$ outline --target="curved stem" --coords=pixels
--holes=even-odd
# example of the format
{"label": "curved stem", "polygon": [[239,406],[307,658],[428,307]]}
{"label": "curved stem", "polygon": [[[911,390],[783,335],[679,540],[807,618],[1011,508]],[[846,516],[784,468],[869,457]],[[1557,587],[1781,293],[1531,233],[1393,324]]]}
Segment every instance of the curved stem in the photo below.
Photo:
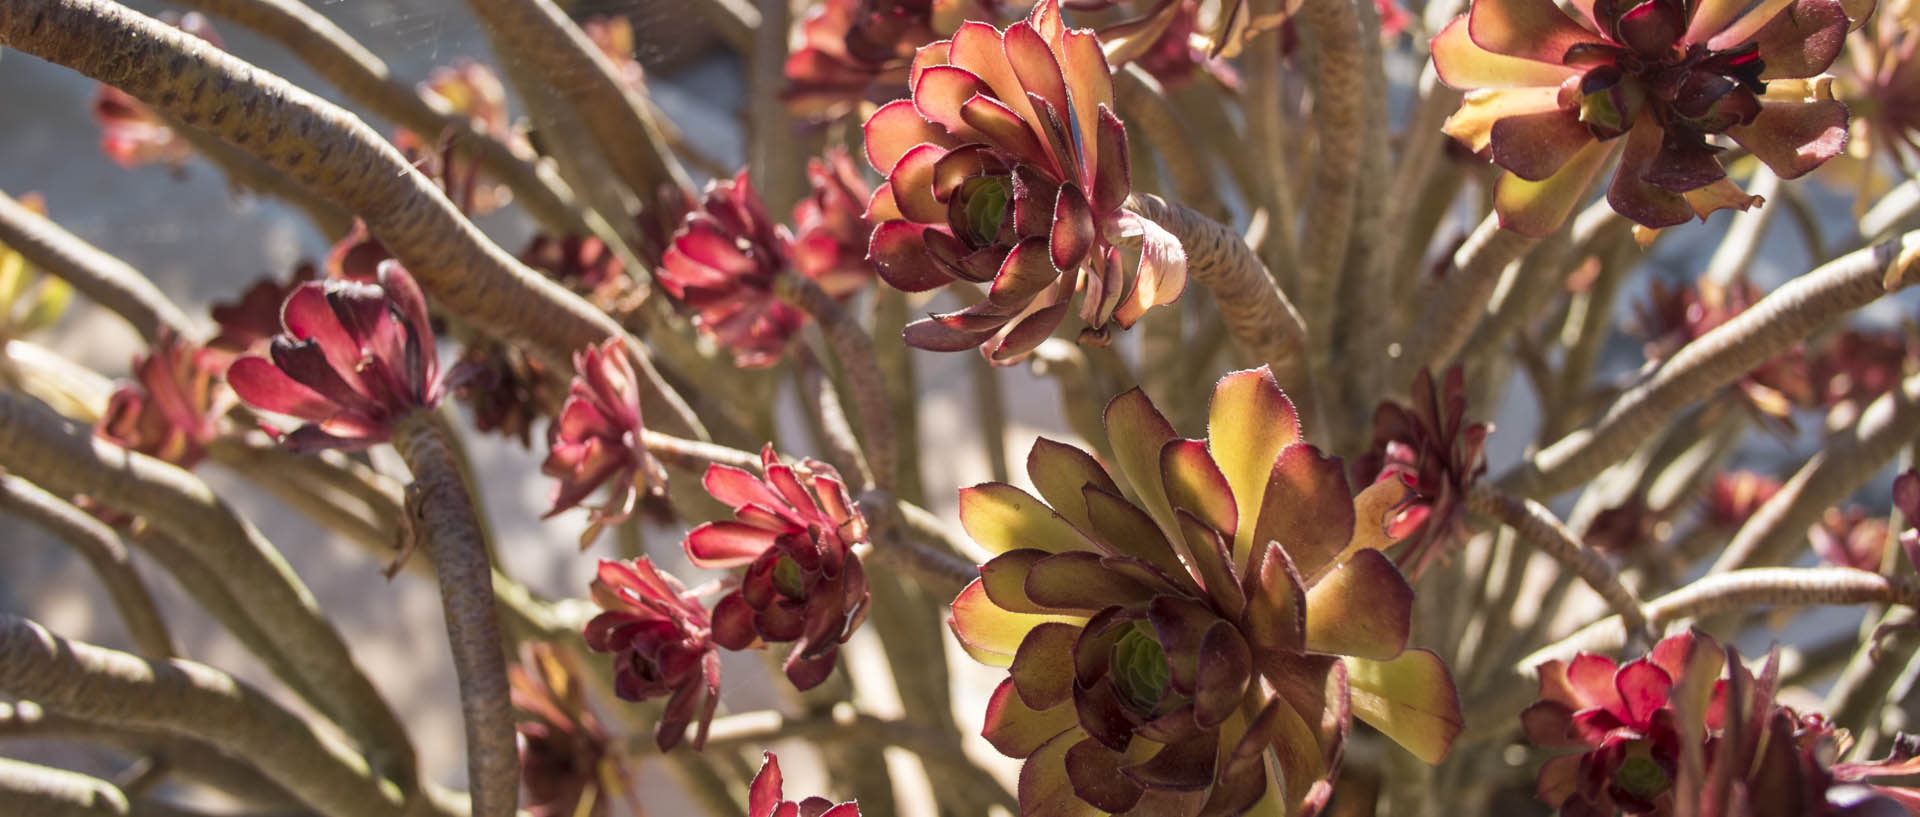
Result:
{"label": "curved stem", "polygon": [[85,560],[100,579],[130,636],[142,656],[153,660],[164,660],[177,654],[173,638],[120,540],[108,526],[65,501],[16,476],[0,473],[0,510],[18,516],[51,532],[70,545]]}
{"label": "curved stem", "polygon": [[1317,145],[1302,234],[1308,255],[1304,260],[1299,290],[1301,313],[1312,321],[1308,328],[1308,360],[1312,379],[1325,387],[1329,373],[1340,304],[1337,294],[1345,266],[1360,184],[1360,169],[1367,144],[1368,108],[1365,53],[1360,26],[1355,0],[1304,0],[1299,16],[1318,45],[1318,63],[1313,75],[1313,116]]}
{"label": "curved stem", "polygon": [[357,665],[339,633],[321,611],[316,600],[264,536],[195,476],[167,463],[113,445],[18,394],[0,391],[0,466],[56,494],[85,494],[109,506],[142,516],[155,530],[184,547],[200,565],[218,568],[218,581],[253,623],[272,636],[263,647],[284,660],[283,677],[293,689],[312,691],[314,705],[338,720],[387,771],[409,787],[414,777],[413,749],[397,717]]}
{"label": "curved stem", "polygon": [[606,239],[611,231],[604,222],[578,207],[570,190],[545,166],[516,154],[508,145],[476,128],[470,118],[455,112],[439,100],[425,97],[392,76],[390,69],[378,57],[322,15],[294,0],[181,0],[174,4],[238,23],[285,48],[344,95],[366,106],[375,115],[431,140],[450,133],[458,147],[472,149],[486,173],[513,191],[515,201],[546,229],[563,234],[594,234]]}
{"label": "curved stem", "polygon": [[642,439],[645,448],[664,463],[687,471],[702,472],[710,464],[726,465],[756,472],[762,465],[758,454],[713,443],[684,439],[643,428]]}
{"label": "curved stem", "polygon": [[399,152],[351,114],[199,39],[105,0],[0,0],[0,44],[61,64],[126,91],[162,113],[244,149],[362,218],[440,305],[502,339],[522,342],[557,371],[570,371],[572,352],[610,337],[626,338],[650,397],[661,403],[659,416],[671,416],[698,437],[705,433],[683,400],[661,381],[644,350],[610,316],[524,265],[482,235],[437,188],[414,169]]}
{"label": "curved stem", "polygon": [[0,192],[0,243],[20,253],[30,264],[67,282],[83,295],[125,319],[147,342],[157,341],[164,330],[186,340],[201,337],[198,328],[172,300],[142,274],[120,260],[88,244],[49,219],[31,211]]}
{"label": "curved stem", "polygon": [[841,304],[811,279],[789,273],[775,278],[775,293],[782,301],[802,310],[817,321],[832,348],[861,421],[861,448],[872,471],[874,486],[882,490],[891,490],[896,481],[898,462],[892,412],[871,339]]}
{"label": "curved stem", "polygon": [[[1708,576],[1647,603],[1643,610],[1657,633],[1673,622],[1724,612],[1768,606],[1891,604],[1920,608],[1920,581],[1911,576],[1895,579],[1855,568],[1821,567],[1813,568],[1753,568]],[[1579,651],[1600,652],[1623,647],[1625,634],[1619,616],[1610,616],[1526,657],[1514,669],[1528,675],[1541,661],[1569,658]]]}
{"label": "curved stem", "polygon": [[1129,63],[1115,73],[1114,89],[1119,106],[1128,123],[1139,127],[1164,163],[1174,195],[1211,219],[1223,221],[1228,215],[1219,197],[1205,154],[1197,150],[1180,120],[1180,116],[1157,79],[1134,63]]}
{"label": "curved stem", "polygon": [[665,139],[640,92],[623,82],[616,67],[557,6],[547,0],[469,0],[468,5],[482,22],[502,61],[526,63],[552,93],[567,102],[619,177],[642,201],[649,201],[662,185],[691,186],[684,171],[667,148]]}
{"label": "curved stem", "polygon": [[204,785],[231,799],[250,806],[284,810],[297,800],[284,789],[265,778],[253,767],[204,742],[159,732],[135,731],[121,725],[95,723],[48,712],[37,703],[23,700],[9,704],[0,702],[0,738],[50,739],[68,741],[84,741],[109,747],[127,754],[164,757],[171,775]]}
{"label": "curved stem", "polygon": [[1425,307],[1411,333],[1402,343],[1398,366],[1388,368],[1397,373],[1386,384],[1389,393],[1398,393],[1412,382],[1414,373],[1424,366],[1441,372],[1462,348],[1483,319],[1495,287],[1506,267],[1529,251],[1539,241],[1501,228],[1496,214],[1489,214],[1453,256],[1451,268],[1429,289]]}
{"label": "curved stem", "polygon": [[18,817],[127,817],[131,812],[126,794],[107,781],[75,772],[0,757],[0,793]]}
{"label": "curved stem", "polygon": [[1520,534],[1521,539],[1552,558],[1564,568],[1580,578],[1606,601],[1632,632],[1651,636],[1648,619],[1636,594],[1620,582],[1618,574],[1605,558],[1581,544],[1578,537],[1547,508],[1531,500],[1506,494],[1488,485],[1478,485],[1468,496],[1469,510],[1494,517]]}
{"label": "curved stem", "polygon": [[398,789],[375,774],[365,760],[325,732],[315,729],[250,686],[206,665],[184,660],[149,662],[128,654],[58,637],[35,622],[0,612],[0,653],[9,659],[0,665],[0,690],[19,698],[29,699],[54,712],[91,721],[116,723],[135,728],[160,730],[217,744],[250,761],[269,778],[327,817],[401,817],[406,809]]}
{"label": "curved stem", "polygon": [[1302,319],[1263,264],[1232,230],[1185,206],[1144,193],[1130,197],[1127,208],[1160,225],[1179,240],[1187,255],[1189,275],[1212,293],[1235,340],[1249,356],[1268,364],[1280,385],[1299,405],[1308,406],[1313,393],[1311,377],[1304,358],[1309,333]]}
{"label": "curved stem", "polygon": [[1854,425],[1829,435],[1824,444],[1790,479],[1741,526],[1710,569],[1713,574],[1757,564],[1790,560],[1797,550],[1805,548],[1807,531],[1826,509],[1843,501],[1897,454],[1901,445],[1920,432],[1920,375],[1912,375],[1866,407]]}
{"label": "curved stem", "polygon": [[[1745,273],[1760,248],[1777,208],[1761,206],[1734,213],[1725,235],[1715,250],[1702,277],[1703,281],[1709,281],[1724,287],[1732,284],[1735,279]],[[1781,186],[1781,178],[1764,164],[1759,164],[1746,186],[1746,193],[1774,202]]]}
{"label": "curved stem", "polygon": [[311,191],[249,153],[235,148],[200,130],[170,121],[169,126],[204,159],[220,169],[226,176],[230,188],[247,191],[257,195],[276,198],[304,213],[328,242],[335,242],[347,235],[353,227],[353,216],[333,203],[317,196]]}
{"label": "curved stem", "polygon": [[392,443],[407,463],[413,477],[408,500],[414,536],[425,546],[436,568],[465,724],[473,817],[507,817],[513,814],[519,795],[518,754],[501,633],[495,607],[487,545],[450,440],[437,415],[422,408],[402,419],[394,429]]}
{"label": "curved stem", "polygon": [[833,383],[810,349],[805,344],[798,344],[794,351],[794,372],[803,412],[807,417],[825,459],[856,485],[872,485],[873,474],[861,450]]}
{"label": "curved stem", "polygon": [[[707,751],[764,747],[780,740],[793,739],[821,742],[845,741],[872,746],[892,746],[910,750],[941,772],[952,774],[983,791],[990,792],[994,801],[1016,813],[1019,806],[999,782],[976,765],[941,731],[904,719],[886,719],[855,711],[851,706],[841,705],[824,714],[794,719],[773,711],[757,711],[715,718],[708,733]],[[628,750],[638,757],[658,753],[649,735],[636,735],[628,740]]]}
{"label": "curved stem", "polygon": [[1536,454],[1523,469],[1502,477],[1501,484],[1535,495],[1550,496],[1582,483],[1618,459],[1685,406],[1734,381],[1757,366],[1783,352],[1828,321],[1920,280],[1920,231],[1842,257],[1782,285],[1748,309],[1681,348],[1651,376],[1621,396],[1593,426],[1573,432]]}

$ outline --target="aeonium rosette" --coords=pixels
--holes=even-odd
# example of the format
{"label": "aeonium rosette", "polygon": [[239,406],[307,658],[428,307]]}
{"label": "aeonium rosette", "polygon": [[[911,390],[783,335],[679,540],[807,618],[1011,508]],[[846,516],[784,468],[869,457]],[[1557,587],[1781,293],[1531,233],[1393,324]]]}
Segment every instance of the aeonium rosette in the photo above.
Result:
{"label": "aeonium rosette", "polygon": [[1461,109],[1447,123],[1446,132],[1510,172],[1498,182],[1495,207],[1505,228],[1529,235],[1545,235],[1559,228],[1615,154],[1622,156],[1606,196],[1613,209],[1648,229],[1670,226],[1726,208],[1745,209],[1760,202],[1729,181],[1715,139],[1729,137],[1784,178],[1799,177],[1841,152],[1847,144],[1848,109],[1832,98],[1823,73],[1839,54],[1851,21],[1840,0],[1699,0],[1580,0],[1572,17],[1548,0],[1475,0],[1471,9],[1432,40],[1433,63],[1443,83],[1469,92]]}
{"label": "aeonium rosette", "polygon": [[388,440],[398,420],[415,411],[435,407],[445,391],[424,295],[404,268],[388,260],[378,265],[378,284],[337,279],[304,283],[292,290],[280,311],[284,332],[272,339],[267,356],[243,355],[228,369],[227,380],[240,399],[253,407],[306,420],[307,424],[285,435],[283,442],[300,451],[314,451],[329,448],[358,451]]}
{"label": "aeonium rosette", "polygon": [[694,565],[709,568],[747,567],[734,590],[714,605],[713,638],[719,645],[736,651],[768,643],[794,642],[783,664],[787,678],[802,691],[824,682],[835,665],[839,650],[864,620],[870,596],[862,562],[851,548],[867,538],[867,524],[835,468],[812,459],[784,465],[769,445],[762,449],[762,476],[725,465],[710,465],[702,484],[714,498],[735,509],[735,520],[706,523],[688,533],[683,546]]}
{"label": "aeonium rosette", "polygon": [[[1131,190],[1125,130],[1113,111],[1112,75],[1094,31],[1065,27],[1057,0],[1037,3],[1030,17],[1002,31],[982,22],[966,22],[951,37],[920,48],[909,71],[911,98],[886,104],[865,123],[866,158],[888,180],[874,194],[867,213],[874,224],[869,253],[884,280],[896,288],[916,293],[957,281],[989,285],[985,299],[963,310],[924,319],[906,328],[906,341],[919,348],[952,352],[980,345],[995,362],[1010,362],[1025,356],[1063,321],[1076,289],[1083,293],[1080,315],[1092,340],[1104,339],[1109,322],[1128,328],[1150,307],[1175,301],[1186,285],[1186,257],[1176,241],[1156,225],[1122,208]],[[1141,243],[1141,261],[1131,278],[1122,267],[1120,243]]]}
{"label": "aeonium rosette", "polygon": [[[1041,438],[1031,451],[1027,467],[1040,498],[1001,482],[963,490],[960,517],[970,537],[997,554],[954,602],[950,626],[970,656],[1010,673],[990,698],[984,735],[1001,753],[1024,759],[1019,787],[1022,814],[1237,815],[1275,788],[1289,815],[1325,806],[1354,714],[1429,763],[1444,756],[1462,725],[1451,675],[1433,652],[1407,649],[1414,592],[1382,550],[1394,543],[1384,519],[1405,493],[1399,481],[1376,483],[1354,498],[1339,461],[1302,442],[1294,408],[1265,369],[1230,373],[1214,389],[1207,440],[1183,440],[1138,389],[1114,398],[1105,413],[1117,474],[1078,449]],[[1269,775],[1269,749],[1279,776]]]}

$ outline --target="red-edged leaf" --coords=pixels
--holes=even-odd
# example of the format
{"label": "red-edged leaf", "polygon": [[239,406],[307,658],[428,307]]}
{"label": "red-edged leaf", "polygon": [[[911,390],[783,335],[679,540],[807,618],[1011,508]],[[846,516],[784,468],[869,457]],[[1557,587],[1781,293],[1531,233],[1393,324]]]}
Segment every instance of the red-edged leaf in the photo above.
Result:
{"label": "red-edged leaf", "polygon": [[1442,82],[1457,90],[1470,90],[1487,88],[1557,87],[1566,79],[1577,74],[1576,70],[1556,62],[1544,62],[1501,55],[1482,48],[1473,42],[1468,32],[1468,17],[1463,15],[1457,18],[1432,39],[1430,46],[1435,70]]}
{"label": "red-edged leaf", "polygon": [[1362,550],[1333,569],[1306,591],[1306,646],[1309,650],[1389,661],[1404,651],[1410,633],[1414,591],[1388,557],[1375,550]]}
{"label": "red-edged leaf", "polygon": [[955,144],[944,130],[924,118],[909,99],[901,99],[884,105],[868,118],[863,127],[866,157],[873,168],[883,176],[890,175],[899,159],[915,146],[924,143],[948,146]]}

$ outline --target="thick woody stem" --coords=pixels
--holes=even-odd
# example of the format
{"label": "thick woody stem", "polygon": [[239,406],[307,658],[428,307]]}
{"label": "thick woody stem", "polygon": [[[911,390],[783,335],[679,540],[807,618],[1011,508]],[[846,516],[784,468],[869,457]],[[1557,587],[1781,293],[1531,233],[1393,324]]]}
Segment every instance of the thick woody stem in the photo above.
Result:
{"label": "thick woody stem", "polygon": [[1496,214],[1489,214],[1453,255],[1451,268],[1430,288],[1427,304],[1400,350],[1399,365],[1391,369],[1398,373],[1386,383],[1390,393],[1405,389],[1422,366],[1441,371],[1460,351],[1482,319],[1504,269],[1531,249],[1538,241],[1501,228]]}
{"label": "thick woody stem", "polygon": [[354,225],[352,215],[333,203],[322,198],[251,154],[227,144],[203,131],[176,123],[169,122],[174,132],[190,145],[203,158],[223,171],[231,187],[258,195],[276,198],[304,213],[328,241],[336,241],[348,234]]}
{"label": "thick woody stem", "polygon": [[574,351],[610,337],[627,338],[642,377],[662,412],[699,436],[705,435],[696,417],[660,379],[644,350],[610,316],[524,265],[482,235],[435,186],[409,164],[399,152],[351,114],[189,34],[105,0],[0,0],[0,44],[61,64],[125,91],[167,116],[205,130],[244,150],[361,217],[440,305],[503,340],[522,342],[558,371],[569,371]]}
{"label": "thick woody stem", "polygon": [[1090,363],[1077,343],[1050,337],[1034,350],[1032,367],[1035,374],[1056,378],[1061,394],[1060,403],[1067,425],[1105,461],[1114,462],[1114,455],[1104,427],[1102,396],[1094,385]]}
{"label": "thick woody stem", "polygon": [[1308,321],[1308,360],[1312,381],[1327,388],[1340,304],[1337,295],[1346,260],[1360,181],[1359,172],[1366,146],[1367,113],[1365,51],[1354,0],[1305,0],[1300,16],[1318,43],[1318,66],[1314,74],[1313,115],[1317,145],[1313,177],[1301,235],[1306,254],[1300,280],[1300,312]]}
{"label": "thick woody stem", "polygon": [[968,372],[973,388],[975,413],[992,480],[1003,482],[1009,480],[1009,465],[1006,446],[1007,424],[1005,396],[998,368],[982,357],[969,355]]}
{"label": "thick woody stem", "polygon": [[1613,566],[1598,553],[1582,545],[1578,537],[1547,508],[1529,499],[1509,495],[1487,485],[1478,485],[1468,495],[1468,508],[1474,512],[1491,516],[1518,532],[1521,539],[1547,555],[1588,584],[1606,602],[1634,633],[1650,634],[1649,623],[1637,595],[1623,584]]}
{"label": "thick woody stem", "polygon": [[1133,62],[1115,73],[1116,99],[1127,122],[1140,128],[1164,163],[1173,191],[1177,198],[1214,220],[1225,220],[1227,212],[1218,195],[1206,154],[1196,149],[1175,108],[1157,79]]}
{"label": "thick woody stem", "polygon": [[717,444],[675,437],[649,429],[642,429],[642,441],[645,448],[664,463],[686,471],[701,472],[710,464],[726,465],[751,471],[761,468],[760,456],[754,453]]}
{"label": "thick woody stem", "polygon": [[284,661],[282,676],[293,689],[312,692],[314,705],[339,721],[387,771],[405,784],[414,778],[413,750],[399,719],[356,664],[344,641],[307,589],[264,536],[195,476],[174,466],[94,437],[90,431],[15,393],[0,391],[0,466],[56,494],[85,494],[111,507],[136,514],[169,539],[182,545],[200,565],[218,568],[218,579],[247,617],[272,638],[263,646]]}
{"label": "thick woody stem", "polygon": [[5,800],[16,817],[128,817],[130,808],[125,792],[105,780],[74,772],[0,757],[0,798]]}
{"label": "thick woody stem", "polygon": [[833,382],[809,348],[801,344],[794,352],[794,374],[801,397],[801,407],[811,426],[825,459],[856,485],[872,485],[872,472],[861,450]]}
{"label": "thick woody stem", "polygon": [[607,225],[577,206],[571,193],[549,168],[515,154],[509,146],[476,128],[470,118],[450,109],[444,102],[426,97],[392,76],[387,65],[328,19],[296,0],[183,0],[175,4],[234,22],[270,39],[299,58],[325,81],[375,114],[432,141],[450,133],[456,148],[472,149],[489,176],[513,190],[514,200],[547,230],[567,234],[591,233],[606,238]]}
{"label": "thick woody stem", "polygon": [[392,442],[413,475],[408,497],[415,535],[433,561],[439,581],[446,626],[458,682],[467,746],[473,817],[507,817],[513,814],[519,795],[518,755],[501,632],[495,607],[487,545],[449,438],[449,433],[431,410],[417,410],[395,425]]}
{"label": "thick woody stem", "polygon": [[43,216],[29,210],[4,194],[0,194],[0,243],[20,253],[32,265],[67,282],[78,292],[125,319],[146,341],[155,342],[165,330],[183,339],[198,339],[200,332],[186,314],[146,277],[118,259],[94,247]]}
{"label": "thick woody stem", "polygon": [[551,91],[571,107],[621,180],[644,201],[665,183],[688,188],[687,175],[667,148],[665,137],[640,92],[623,82],[616,67],[559,8],[548,0],[469,0],[468,4],[482,23],[502,60],[526,63]]}
{"label": "thick woody stem", "polygon": [[1269,365],[1281,388],[1302,406],[1313,392],[1304,356],[1308,340],[1307,326],[1259,259],[1232,230],[1187,207],[1149,194],[1136,194],[1128,200],[1127,208],[1160,225],[1179,240],[1187,255],[1189,275],[1213,294],[1223,317],[1238,344],[1250,356]]}
{"label": "thick woody stem", "polygon": [[832,348],[861,421],[861,445],[874,479],[874,487],[890,491],[896,481],[898,462],[892,412],[871,339],[841,304],[812,280],[799,275],[787,274],[775,278],[775,294],[780,300],[804,311],[816,320]]}
{"label": "thick woody stem", "polygon": [[1709,571],[1715,574],[1753,565],[1791,560],[1796,552],[1805,547],[1806,533],[1826,509],[1843,501],[1897,454],[1901,446],[1920,432],[1920,375],[1913,375],[1868,405],[1853,426],[1829,434],[1824,444],[1789,480],[1740,527]]}
{"label": "thick woody stem", "polygon": [[107,525],[63,500],[16,476],[0,473],[0,510],[31,522],[54,534],[71,546],[85,560],[100,579],[134,644],[144,658],[164,660],[175,655],[174,641],[151,596],[119,539]]}
{"label": "thick woody stem", "polygon": [[262,773],[326,817],[400,817],[406,810],[399,790],[376,774],[363,759],[326,732],[309,725],[250,686],[204,664],[180,659],[153,663],[125,653],[59,637],[31,621],[0,612],[0,654],[8,657],[0,666],[0,689],[17,698],[33,700],[49,711],[81,719],[175,734],[220,746],[255,765]]}
{"label": "thick woody stem", "polygon": [[1623,394],[1594,425],[1567,435],[1534,456],[1524,468],[1501,479],[1502,484],[1532,495],[1551,496],[1584,482],[1620,458],[1684,407],[1727,385],[1797,343],[1828,321],[1920,280],[1920,235],[1920,231],[1842,257],[1782,285],[1750,308],[1684,346],[1647,379]]}
{"label": "thick woody stem", "polygon": [[[992,800],[1012,811],[1019,809],[1004,786],[968,758],[945,732],[907,719],[887,719],[859,712],[844,703],[818,715],[794,718],[769,710],[717,717],[708,731],[707,751],[760,748],[781,740],[803,740],[813,742],[845,742],[876,747],[893,746],[913,751],[938,771],[950,774],[972,787],[991,794]],[[658,752],[650,735],[634,735],[628,740],[628,751],[640,757]]]}
{"label": "thick woody stem", "polygon": [[122,725],[96,723],[48,712],[37,703],[23,700],[9,704],[0,702],[0,739],[17,738],[81,741],[106,746],[127,754],[164,757],[170,775],[201,784],[241,803],[257,806],[283,808],[295,802],[295,798],[251,766],[204,742],[159,732],[134,731]]}
{"label": "thick woody stem", "polygon": [[[1842,567],[1810,568],[1753,568],[1708,576],[1649,602],[1643,607],[1650,624],[1659,633],[1670,623],[1730,611],[1746,610],[1762,606],[1893,604],[1920,608],[1920,581],[1911,576],[1894,579],[1872,572]],[[1526,676],[1543,661],[1570,658],[1579,651],[1597,652],[1619,649],[1626,639],[1619,616],[1610,616],[1526,657],[1514,669]]]}

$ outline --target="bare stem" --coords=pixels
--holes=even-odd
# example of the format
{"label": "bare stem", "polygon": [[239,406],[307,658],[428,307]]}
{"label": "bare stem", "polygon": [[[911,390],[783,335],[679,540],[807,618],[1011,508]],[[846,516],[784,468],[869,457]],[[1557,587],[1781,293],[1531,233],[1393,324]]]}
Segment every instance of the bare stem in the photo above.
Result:
{"label": "bare stem", "polygon": [[33,700],[50,711],[86,720],[168,732],[221,746],[257,766],[266,776],[327,817],[402,817],[406,808],[398,789],[374,773],[365,760],[324,731],[316,729],[250,686],[206,665],[184,660],[152,662],[124,653],[58,637],[35,622],[0,612],[0,652],[9,659],[0,665],[0,690],[18,698]]}
{"label": "bare stem", "polygon": [[775,287],[777,298],[809,314],[817,321],[832,348],[861,421],[861,448],[872,471],[875,487],[891,491],[897,474],[898,462],[892,412],[886,387],[876,360],[872,340],[840,303],[809,278],[790,274],[777,277]]}
{"label": "bare stem", "polygon": [[1829,434],[1824,444],[1789,480],[1740,527],[1709,571],[1720,574],[1740,567],[1791,560],[1797,549],[1805,547],[1806,533],[1826,509],[1842,501],[1896,455],[1902,445],[1920,432],[1920,375],[1913,375],[1866,407],[1854,425]]}
{"label": "bare stem", "polygon": [[872,471],[860,449],[857,439],[831,379],[809,348],[801,344],[794,352],[794,373],[801,396],[801,407],[812,427],[825,459],[857,486],[872,485]]}
{"label": "bare stem", "polygon": [[1081,347],[1069,341],[1053,338],[1042,342],[1035,350],[1032,365],[1035,374],[1056,378],[1061,394],[1061,408],[1068,426],[1084,440],[1105,461],[1112,462],[1114,455],[1104,427],[1102,397],[1094,385],[1089,361]]}
{"label": "bare stem", "polygon": [[0,193],[0,242],[20,253],[33,265],[67,282],[85,296],[125,319],[148,342],[156,341],[164,329],[185,340],[200,337],[197,327],[176,304],[146,277],[128,265],[71,234],[52,221],[29,210],[10,197]]}
{"label": "bare stem", "polygon": [[626,85],[615,66],[558,7],[548,0],[469,0],[468,4],[483,24],[502,60],[527,64],[551,92],[568,104],[626,186],[644,201],[663,185],[689,186],[685,172],[669,151],[662,132],[641,92]]}
{"label": "bare stem", "polygon": [[1494,517],[1519,532],[1521,539],[1552,558],[1565,569],[1578,576],[1603,598],[1633,633],[1650,634],[1649,621],[1636,594],[1624,585],[1612,565],[1596,552],[1582,545],[1578,537],[1547,508],[1531,500],[1506,494],[1488,485],[1478,485],[1468,496],[1469,510]]}
{"label": "bare stem", "polygon": [[1313,178],[1304,220],[1302,247],[1307,248],[1299,289],[1301,315],[1308,317],[1308,360],[1312,381],[1325,385],[1329,373],[1340,304],[1337,294],[1345,264],[1360,183],[1359,172],[1367,140],[1365,53],[1354,0],[1305,0],[1299,13],[1318,45],[1318,66],[1314,74],[1313,117],[1317,144]]}
{"label": "bare stem", "polygon": [[644,350],[610,316],[524,265],[482,235],[435,186],[411,166],[399,152],[351,114],[200,39],[105,0],[0,0],[0,44],[61,64],[125,91],[164,114],[244,149],[365,220],[374,236],[390,247],[437,303],[503,340],[523,342],[558,371],[570,371],[573,352],[609,337],[627,338],[650,396],[682,427],[704,437],[698,419],[660,379]]}
{"label": "bare stem", "polygon": [[406,461],[414,479],[408,494],[415,534],[427,550],[436,567],[465,726],[473,817],[506,817],[513,814],[519,795],[518,755],[501,632],[495,608],[487,546],[467,485],[463,481],[449,434],[433,411],[419,410],[402,419],[394,429],[393,444]]}
{"label": "bare stem", "polygon": [[1648,378],[1621,396],[1593,426],[1570,433],[1534,456],[1525,467],[1502,478],[1501,484],[1532,495],[1551,496],[1584,482],[1621,457],[1686,406],[1728,384],[1792,346],[1829,321],[1920,279],[1920,236],[1919,232],[1846,255],[1786,283],[1745,311],[1682,347]]}
{"label": "bare stem", "polygon": [[[843,704],[820,714],[795,719],[767,709],[715,718],[708,733],[707,752],[764,747],[782,740],[792,739],[819,742],[847,742],[875,747],[894,746],[912,751],[937,769],[934,774],[948,773],[983,791],[992,792],[993,801],[1017,813],[1018,807],[1004,786],[972,762],[944,732],[906,719],[887,719],[855,711],[852,706]],[[650,735],[636,735],[628,740],[628,750],[638,757],[658,753]]]}
{"label": "bare stem", "polygon": [[348,234],[354,225],[352,215],[332,202],[325,200],[251,154],[233,147],[200,130],[170,122],[175,133],[192,146],[199,155],[224,173],[231,188],[262,196],[276,198],[304,213],[328,241],[336,241]]}
{"label": "bare stem", "polygon": [[684,439],[647,429],[642,434],[643,446],[664,463],[688,471],[702,471],[710,464],[726,465],[751,471],[759,469],[762,463],[758,454],[713,443]]}
{"label": "bare stem", "polygon": [[[1820,567],[1812,568],[1752,568],[1708,576],[1647,603],[1644,608],[1649,623],[1659,633],[1670,623],[1730,611],[1741,611],[1763,606],[1897,604],[1909,607],[1920,607],[1920,581],[1910,576],[1896,579],[1852,568]],[[1514,669],[1526,676],[1542,661],[1569,658],[1579,651],[1598,652],[1622,647],[1625,634],[1619,616],[1610,616],[1526,657]]]}
{"label": "bare stem", "polygon": [[388,759],[382,766],[404,783],[413,780],[413,749],[397,717],[357,665],[337,630],[321,611],[316,600],[264,536],[195,476],[167,463],[113,445],[17,393],[0,391],[0,466],[56,494],[86,494],[112,507],[140,515],[153,527],[188,550],[199,564],[218,567],[219,579],[248,617],[272,637],[269,648],[284,657],[288,685],[315,693],[314,704],[346,726],[371,756]]}
{"label": "bare stem", "polygon": [[54,534],[67,543],[85,560],[100,579],[130,636],[142,656],[153,660],[164,660],[173,656],[176,650],[172,636],[120,540],[108,526],[65,501],[16,476],[0,473],[0,509],[29,521]]}
{"label": "bare stem", "polygon": [[17,817],[128,817],[130,808],[126,794],[107,781],[75,772],[0,757],[0,799],[5,799]]}
{"label": "bare stem", "polygon": [[1158,81],[1136,63],[1129,63],[1114,74],[1116,99],[1128,123],[1139,127],[1164,163],[1174,195],[1211,219],[1222,220],[1228,215],[1216,191],[1206,154],[1196,149],[1176,110]]}
{"label": "bare stem", "polygon": [[171,775],[204,785],[242,803],[262,807],[284,808],[294,803],[296,799],[284,789],[263,777],[255,768],[204,742],[160,732],[132,730],[124,725],[96,723],[48,712],[36,702],[23,700],[10,703],[0,703],[0,738],[50,739],[68,741],[84,741],[109,747],[128,754],[163,757]]}
{"label": "bare stem", "polygon": [[1405,389],[1423,365],[1439,372],[1455,357],[1480,323],[1502,273],[1508,265],[1521,257],[1536,244],[1537,240],[1500,228],[1496,214],[1489,214],[1453,256],[1451,268],[1430,288],[1426,305],[1410,335],[1402,344],[1398,366],[1393,368],[1398,374],[1387,383],[1390,393]]}
{"label": "bare stem", "polygon": [[1256,255],[1230,229],[1185,206],[1148,194],[1136,194],[1128,200],[1128,208],[1161,226],[1178,239],[1187,253],[1189,275],[1212,293],[1235,340],[1249,356],[1268,364],[1283,390],[1304,406],[1313,393],[1309,371],[1304,358],[1309,334],[1303,320]]}
{"label": "bare stem", "polygon": [[575,204],[572,193],[548,167],[516,154],[512,148],[475,127],[471,118],[450,109],[444,102],[423,96],[392,75],[388,65],[328,19],[296,0],[181,0],[177,5],[230,20],[269,39],[294,54],[324,80],[374,113],[431,141],[451,134],[455,148],[472,150],[489,176],[513,190],[514,200],[547,230],[565,234],[594,234],[607,239],[608,225]]}

